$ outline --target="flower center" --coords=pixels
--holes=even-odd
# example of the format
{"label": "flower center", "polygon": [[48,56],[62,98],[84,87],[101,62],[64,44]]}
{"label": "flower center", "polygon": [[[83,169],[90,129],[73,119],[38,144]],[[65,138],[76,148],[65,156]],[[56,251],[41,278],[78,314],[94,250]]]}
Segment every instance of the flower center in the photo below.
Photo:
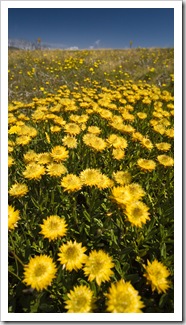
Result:
{"label": "flower center", "polygon": [[44,264],[41,264],[37,265],[37,266],[35,270],[35,272],[34,272],[36,277],[39,277],[44,274],[46,270],[46,266]]}
{"label": "flower center", "polygon": [[66,253],[68,257],[69,258],[73,258],[74,259],[78,254],[77,255],[77,250],[73,247],[69,247],[66,252]]}
{"label": "flower center", "polygon": [[139,218],[141,216],[141,212],[142,212],[140,208],[134,208],[133,213],[134,218]]}

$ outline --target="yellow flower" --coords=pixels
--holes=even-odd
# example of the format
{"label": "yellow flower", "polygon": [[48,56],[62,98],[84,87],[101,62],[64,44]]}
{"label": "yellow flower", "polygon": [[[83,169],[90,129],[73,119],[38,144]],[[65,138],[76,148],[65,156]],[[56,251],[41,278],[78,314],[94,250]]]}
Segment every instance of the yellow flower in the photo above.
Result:
{"label": "yellow flower", "polygon": [[111,198],[111,199],[115,201],[116,203],[120,205],[124,205],[133,200],[134,200],[133,193],[132,195],[130,191],[127,191],[127,190],[126,186],[116,186],[118,187],[113,187],[112,190],[111,195],[112,193]]}
{"label": "yellow flower", "polygon": [[161,164],[166,167],[170,167],[174,165],[174,159],[166,155],[159,155],[157,158],[157,159],[159,162]]}
{"label": "yellow flower", "polygon": [[55,133],[60,132],[61,128],[62,127],[56,126],[51,126],[50,129],[52,133]]}
{"label": "yellow flower", "polygon": [[14,184],[13,184],[9,191],[9,193],[11,196],[20,197],[25,196],[23,195],[27,194],[28,190],[28,188],[26,184],[16,183]]}
{"label": "yellow flower", "polygon": [[22,135],[24,136],[20,136],[16,138],[16,144],[19,145],[25,145],[29,144],[29,142],[33,139],[31,137],[27,135]]}
{"label": "yellow flower", "polygon": [[159,150],[163,151],[167,151],[171,148],[171,144],[164,142],[160,143],[157,143],[156,146],[158,149]]}
{"label": "yellow flower", "polygon": [[153,148],[153,144],[152,143],[149,139],[144,137],[140,142],[141,142],[142,146],[150,150]]}
{"label": "yellow flower", "polygon": [[113,173],[113,177],[116,182],[121,185],[126,185],[130,183],[131,181],[131,174],[127,171],[118,171]]}
{"label": "yellow flower", "polygon": [[101,173],[99,169],[88,169],[90,168],[86,169],[80,173],[80,179],[82,183],[82,185],[91,186],[96,186],[98,181],[98,180],[102,174]]}
{"label": "yellow flower", "polygon": [[102,282],[109,281],[110,277],[113,273],[114,272],[110,269],[114,267],[114,263],[112,262],[112,258],[106,253],[102,250],[98,251],[94,250],[92,251],[91,251],[86,261],[85,265],[83,269],[86,276],[88,276],[88,280],[91,281],[95,280],[98,285],[100,286]]}
{"label": "yellow flower", "polygon": [[52,259],[52,258],[46,255],[40,255],[34,257],[30,259],[29,263],[24,268],[24,278],[23,282],[30,286],[38,291],[45,289],[50,285],[51,285],[52,280],[56,277],[56,273],[57,269],[55,264]]}
{"label": "yellow flower", "polygon": [[143,137],[143,135],[139,132],[136,132],[132,133],[132,140],[135,141],[142,141]]}
{"label": "yellow flower", "polygon": [[128,146],[127,141],[127,140],[122,137],[115,134],[112,134],[108,137],[107,141],[110,145],[111,146],[112,146],[117,149],[117,148],[124,149]]}
{"label": "yellow flower", "polygon": [[129,125],[123,125],[123,127],[121,129],[122,132],[129,133],[133,133],[135,130],[133,126],[132,128],[132,126],[128,124]]}
{"label": "yellow flower", "polygon": [[77,139],[75,137],[67,135],[68,136],[65,136],[62,140],[63,144],[69,148],[77,148]]}
{"label": "yellow flower", "polygon": [[95,136],[94,139],[89,146],[96,150],[97,151],[102,151],[106,148],[107,144],[106,143],[102,138]]}
{"label": "yellow flower", "polygon": [[45,167],[39,164],[33,162],[33,163],[28,164],[25,171],[23,173],[24,177],[30,179],[30,180],[33,179],[37,180],[41,178],[45,173]]}
{"label": "yellow flower", "polygon": [[170,138],[174,138],[174,129],[167,129],[165,132],[168,137]]}
{"label": "yellow flower", "polygon": [[66,304],[65,308],[68,309],[67,313],[88,313],[92,312],[93,302],[93,293],[88,287],[84,285],[80,285],[73,288],[74,289],[69,291],[71,292],[67,294],[68,299],[65,300],[65,304]]}
{"label": "yellow flower", "polygon": [[41,153],[37,154],[37,160],[39,164],[46,164],[50,162],[51,161],[51,157],[50,153],[44,152],[45,153]]}
{"label": "yellow flower", "polygon": [[151,171],[155,169],[156,165],[156,163],[152,160],[145,159],[139,158],[141,159],[138,159],[137,163],[140,168],[146,171]]}
{"label": "yellow flower", "polygon": [[56,146],[52,149],[51,154],[51,156],[54,160],[58,162],[61,161],[66,160],[68,157],[68,152],[65,147],[61,146]]}
{"label": "yellow flower", "polygon": [[16,133],[20,132],[21,129],[20,126],[15,125],[11,127],[8,131],[9,134],[18,134]]}
{"label": "yellow flower", "polygon": [[105,175],[101,174],[97,181],[97,182],[96,186],[101,190],[103,189],[112,187],[114,184],[114,182]]}
{"label": "yellow flower", "polygon": [[116,160],[120,160],[124,158],[125,154],[125,151],[119,148],[115,149],[113,149],[112,154],[112,155]]}
{"label": "yellow flower", "polygon": [[145,306],[140,297],[138,291],[134,289],[130,282],[126,282],[122,279],[116,283],[112,283],[108,293],[106,294],[105,294],[107,298],[106,305],[107,303],[107,311],[113,313],[142,313],[141,309]]}
{"label": "yellow flower", "polygon": [[49,239],[49,241],[54,240],[61,237],[65,236],[67,231],[67,225],[65,219],[56,215],[52,215],[47,218],[48,219],[43,220],[43,224],[40,225],[42,230],[40,232],[44,237]]}
{"label": "yellow flower", "polygon": [[46,139],[49,144],[50,142],[50,137],[48,133],[46,131],[45,133]]}
{"label": "yellow flower", "polygon": [[12,157],[8,155],[8,165],[9,169],[14,163],[14,161],[13,157]]}
{"label": "yellow flower", "polygon": [[161,134],[162,136],[166,131],[165,127],[161,124],[158,124],[153,126],[154,131]]}
{"label": "yellow flower", "polygon": [[88,132],[95,134],[100,134],[101,132],[100,128],[96,126],[89,126],[88,128]]}
{"label": "yellow flower", "polygon": [[159,294],[163,292],[166,292],[170,286],[170,282],[167,279],[167,278],[170,274],[170,273],[166,267],[160,262],[159,262],[155,259],[151,264],[148,260],[147,262],[147,266],[143,265],[145,269],[146,273],[145,271],[144,278],[145,276],[147,280],[147,284],[151,285],[152,291],[153,291],[157,290]]}
{"label": "yellow flower", "polygon": [[61,182],[61,186],[64,187],[64,191],[73,192],[73,191],[77,191],[81,189],[82,185],[81,181],[79,177],[73,174],[68,174],[68,175],[62,178]]}
{"label": "yellow flower", "polygon": [[80,126],[75,123],[69,123],[65,125],[64,128],[64,132],[68,133],[72,135],[76,135],[80,133],[81,131]]}
{"label": "yellow flower", "polygon": [[148,210],[150,209],[142,202],[140,201],[133,201],[135,202],[131,202],[127,203],[124,211],[126,215],[129,222],[133,225],[137,227],[142,227],[142,225],[146,223],[146,221],[150,219]]}
{"label": "yellow flower", "polygon": [[59,260],[61,264],[65,265],[65,268],[69,271],[81,269],[87,258],[87,255],[83,253],[87,250],[86,249],[85,247],[82,247],[82,244],[75,241],[73,243],[71,240],[64,244],[59,248],[60,252],[58,255],[59,257],[58,261]]}
{"label": "yellow flower", "polygon": [[142,112],[138,112],[137,115],[140,119],[145,119],[147,116],[147,114]]}
{"label": "yellow flower", "polygon": [[52,163],[48,165],[47,168],[47,172],[50,176],[57,177],[61,176],[63,174],[67,173],[67,168],[62,164],[54,163]]}
{"label": "yellow flower", "polygon": [[83,138],[83,142],[88,146],[89,146],[93,143],[95,138],[95,134],[89,133],[88,133],[84,135]]}
{"label": "yellow flower", "polygon": [[127,196],[127,193],[132,196],[135,201],[139,200],[140,199],[145,195],[145,191],[143,189],[140,184],[136,183],[132,183],[130,184],[125,186],[125,193]]}
{"label": "yellow flower", "polygon": [[24,161],[27,163],[34,162],[36,162],[38,155],[34,150],[29,150],[29,151],[25,153],[23,157],[24,157]]}
{"label": "yellow flower", "polygon": [[13,206],[9,205],[8,206],[8,230],[12,230],[13,229],[17,226],[17,222],[20,218],[19,214],[19,210],[15,210]]}

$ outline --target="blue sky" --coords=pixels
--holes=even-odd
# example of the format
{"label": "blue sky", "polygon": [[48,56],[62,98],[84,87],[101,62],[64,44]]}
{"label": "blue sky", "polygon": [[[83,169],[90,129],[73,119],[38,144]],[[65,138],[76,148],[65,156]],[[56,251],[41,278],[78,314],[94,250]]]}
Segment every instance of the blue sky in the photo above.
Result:
{"label": "blue sky", "polygon": [[50,8],[34,9],[30,8],[26,9],[12,8],[8,10],[8,35],[10,39],[20,39],[34,42],[40,37],[43,44],[48,44],[54,47],[67,48],[76,46],[80,49],[87,48],[128,48],[130,41],[133,41],[133,47],[174,47],[174,9],[170,8],[134,8],[130,9],[126,8],[96,8],[92,9],[78,8],[74,8],[68,9],[64,8],[56,9]]}

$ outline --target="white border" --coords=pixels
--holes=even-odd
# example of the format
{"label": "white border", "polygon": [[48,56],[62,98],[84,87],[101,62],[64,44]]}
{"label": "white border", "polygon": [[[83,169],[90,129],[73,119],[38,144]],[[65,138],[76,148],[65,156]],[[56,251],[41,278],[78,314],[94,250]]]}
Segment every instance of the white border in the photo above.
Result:
{"label": "white border", "polygon": [[[182,154],[182,1],[80,1],[2,1],[1,4],[1,100],[1,320],[4,321],[182,321],[182,226]],[[150,313],[152,314],[112,314],[108,313],[80,314],[59,314],[49,313],[45,314],[15,313],[13,314],[7,313],[8,299],[8,274],[8,269],[7,256],[8,248],[7,217],[6,219],[8,202],[7,196],[8,190],[8,182],[7,178],[8,172],[8,167],[7,149],[8,143],[7,136],[8,114],[7,110],[8,104],[8,72],[8,8],[174,8],[174,37],[175,91],[175,248],[174,258],[175,264],[175,309],[174,313],[168,314]]]}

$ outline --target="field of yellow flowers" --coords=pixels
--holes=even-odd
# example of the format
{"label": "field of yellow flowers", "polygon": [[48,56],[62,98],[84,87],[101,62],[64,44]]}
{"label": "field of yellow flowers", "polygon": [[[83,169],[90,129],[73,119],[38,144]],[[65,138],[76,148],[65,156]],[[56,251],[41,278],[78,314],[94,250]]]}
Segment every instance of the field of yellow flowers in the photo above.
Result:
{"label": "field of yellow flowers", "polygon": [[59,51],[35,51],[9,50],[9,67],[8,148],[8,192],[9,196],[8,217],[9,245],[9,313],[174,313],[174,291],[173,282],[174,264],[174,97],[174,73],[173,69],[174,55],[173,49],[131,49],[129,50]]}

